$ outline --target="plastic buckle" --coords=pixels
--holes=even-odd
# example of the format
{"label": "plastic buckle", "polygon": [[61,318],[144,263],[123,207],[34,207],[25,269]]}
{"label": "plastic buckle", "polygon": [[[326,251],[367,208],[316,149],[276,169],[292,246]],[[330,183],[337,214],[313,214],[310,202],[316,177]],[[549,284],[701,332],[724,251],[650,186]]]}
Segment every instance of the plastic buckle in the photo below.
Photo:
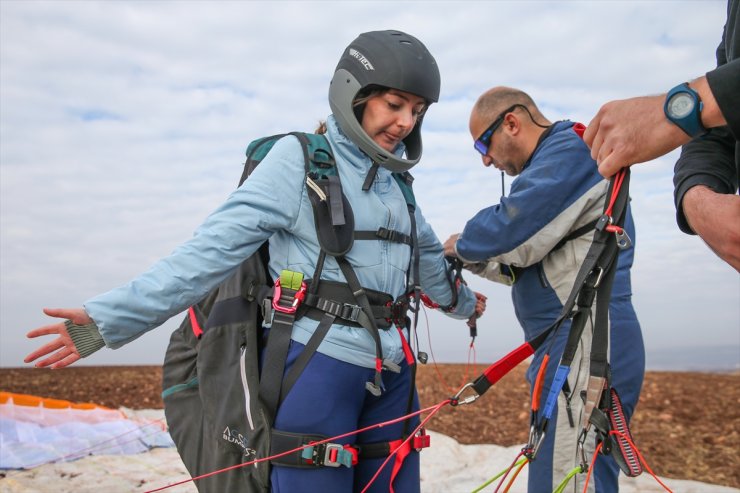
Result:
{"label": "plastic buckle", "polygon": [[295,313],[298,308],[305,298],[307,287],[305,282],[301,282],[301,286],[294,296],[293,301],[290,306],[282,306],[279,304],[282,294],[282,289],[279,277],[275,282],[272,302],[272,306],[275,311],[292,314]]}
{"label": "plastic buckle", "polygon": [[351,454],[351,465],[354,466],[358,464],[359,460],[359,451],[351,445],[347,444],[348,445],[344,445],[344,449]]}
{"label": "plastic buckle", "polygon": [[413,441],[413,448],[417,450],[417,451],[421,451],[421,449],[426,448],[430,446],[430,436],[426,434],[425,430],[421,429],[418,435],[414,436]]}
{"label": "plastic buckle", "polygon": [[334,467],[338,467],[343,464],[339,460],[341,452],[344,452],[344,448],[343,445],[328,443],[326,446],[323,461],[323,466]]}
{"label": "plastic buckle", "polygon": [[261,304],[261,310],[263,319],[267,324],[272,322],[273,313],[272,300],[269,298],[265,298]]}
{"label": "plastic buckle", "polygon": [[607,226],[611,225],[613,221],[611,217],[609,215],[603,214],[604,215],[600,216],[595,226],[595,229],[599,231],[604,231]]}
{"label": "plastic buckle", "polygon": [[361,307],[357,305],[353,305],[348,303],[343,303],[340,312],[339,316],[340,318],[354,322],[357,322],[361,311]]}
{"label": "plastic buckle", "polygon": [[382,227],[380,227],[376,232],[376,236],[384,240],[390,240],[391,238],[391,231],[386,228]]}
{"label": "plastic buckle", "polygon": [[301,456],[307,465],[334,467],[339,467],[343,465],[347,467],[351,467],[357,463],[358,457],[357,451],[348,446],[334,443],[324,443],[303,449]]}

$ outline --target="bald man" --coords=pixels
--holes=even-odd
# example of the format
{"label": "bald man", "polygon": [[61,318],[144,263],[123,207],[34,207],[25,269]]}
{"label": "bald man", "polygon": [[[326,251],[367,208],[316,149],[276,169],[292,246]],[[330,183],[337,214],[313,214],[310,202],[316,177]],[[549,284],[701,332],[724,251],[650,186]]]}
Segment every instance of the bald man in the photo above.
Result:
{"label": "bald man", "polygon": [[[573,129],[574,123],[567,121],[549,122],[526,93],[512,88],[496,87],[483,94],[473,108],[469,124],[474,146],[486,167],[493,167],[515,178],[512,183],[509,196],[501,198],[500,203],[483,209],[467,222],[461,234],[451,236],[445,243],[445,254],[460,257],[470,270],[488,279],[510,285],[516,314],[528,341],[542,333],[556,320],[574,285],[576,276],[593,239],[595,220],[602,215],[608,183],[599,173],[588,148]],[[581,462],[576,449],[582,403],[580,392],[584,388],[588,374],[592,328],[592,320],[587,320],[568,380],[570,395],[560,392],[556,409],[536,458],[529,466],[529,492],[534,493],[553,491],[568,473]],[[638,400],[644,374],[644,348],[640,327],[631,302],[630,272],[634,248],[620,251],[609,308],[610,342],[610,360],[613,386],[621,397],[627,419],[631,417]],[[571,326],[568,320],[535,354],[527,374],[528,382],[533,383],[547,350],[551,358],[542,395],[543,406]],[[599,456],[594,470],[595,480],[589,483],[590,491],[617,492],[619,469],[611,456]],[[629,208],[624,226],[634,245],[635,233]],[[587,453],[594,453],[594,439],[586,439]],[[582,492],[585,473],[573,479],[581,485],[575,489]]]}

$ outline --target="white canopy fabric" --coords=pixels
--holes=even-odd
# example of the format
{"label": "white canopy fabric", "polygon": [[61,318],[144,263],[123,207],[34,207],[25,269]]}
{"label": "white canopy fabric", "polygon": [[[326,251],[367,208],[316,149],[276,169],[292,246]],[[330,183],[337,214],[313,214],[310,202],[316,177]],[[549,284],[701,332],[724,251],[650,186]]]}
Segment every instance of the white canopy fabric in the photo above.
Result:
{"label": "white canopy fabric", "polygon": [[122,410],[114,410],[90,404],[77,404],[72,402],[26,395],[0,392],[0,469],[29,469],[48,463],[74,460],[90,455],[113,455],[142,453],[154,447],[170,447],[175,446],[166,430],[164,418],[151,419],[129,416]]}

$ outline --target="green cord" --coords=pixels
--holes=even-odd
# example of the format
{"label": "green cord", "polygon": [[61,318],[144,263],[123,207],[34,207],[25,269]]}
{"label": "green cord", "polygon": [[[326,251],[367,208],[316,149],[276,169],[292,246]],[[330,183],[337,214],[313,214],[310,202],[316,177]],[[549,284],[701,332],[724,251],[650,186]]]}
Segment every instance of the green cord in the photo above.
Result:
{"label": "green cord", "polygon": [[471,492],[472,493],[477,493],[481,491],[510,470],[512,470],[516,467],[520,465],[528,459],[523,458],[518,461],[512,466],[505,469],[487,481]]}
{"label": "green cord", "polygon": [[563,480],[552,493],[562,493],[565,489],[566,486],[572,477],[584,471],[580,465],[570,471]]}

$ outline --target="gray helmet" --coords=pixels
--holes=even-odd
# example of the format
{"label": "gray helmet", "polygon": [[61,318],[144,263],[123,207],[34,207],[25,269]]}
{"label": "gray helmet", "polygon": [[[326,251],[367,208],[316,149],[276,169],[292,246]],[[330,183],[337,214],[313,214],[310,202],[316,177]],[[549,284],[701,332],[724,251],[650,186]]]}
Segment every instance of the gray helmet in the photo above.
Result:
{"label": "gray helmet", "polygon": [[406,147],[406,159],[400,158],[381,147],[370,138],[362,127],[354,111],[353,102],[361,91],[371,86],[379,86],[408,92],[424,98],[429,103],[438,102],[440,87],[440,74],[435,60],[423,44],[417,39],[400,31],[389,30],[363,33],[346,48],[340,59],[331,82],[329,92],[330,108],[342,131],[364,152],[376,163],[394,172],[405,172],[419,162],[422,152],[421,130],[422,116],[419,117],[412,131],[404,140]]}

